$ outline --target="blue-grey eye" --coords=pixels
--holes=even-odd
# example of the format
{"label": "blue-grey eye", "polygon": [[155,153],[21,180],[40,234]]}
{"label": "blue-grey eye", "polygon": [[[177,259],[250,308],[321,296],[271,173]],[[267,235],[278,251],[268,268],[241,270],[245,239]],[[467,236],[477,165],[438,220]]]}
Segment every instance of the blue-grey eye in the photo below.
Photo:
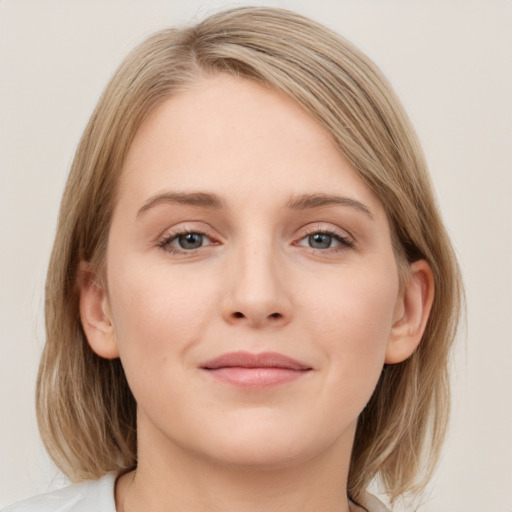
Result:
{"label": "blue-grey eye", "polygon": [[316,233],[308,236],[308,242],[310,247],[317,249],[326,249],[332,247],[333,237],[326,233]]}
{"label": "blue-grey eye", "polygon": [[186,233],[176,237],[180,248],[185,249],[197,249],[203,245],[203,241],[204,235],[197,233]]}

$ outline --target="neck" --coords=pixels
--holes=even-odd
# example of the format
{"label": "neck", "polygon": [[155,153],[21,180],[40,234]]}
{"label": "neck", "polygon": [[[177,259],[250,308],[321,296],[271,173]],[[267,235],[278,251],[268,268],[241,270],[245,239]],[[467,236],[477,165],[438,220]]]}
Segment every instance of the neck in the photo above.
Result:
{"label": "neck", "polygon": [[144,439],[139,439],[139,464],[137,470],[119,478],[116,488],[116,502],[118,512],[176,512],[185,510],[196,512],[278,512],[349,512],[350,508],[346,493],[346,488],[352,436],[347,442],[341,442],[340,446],[331,447],[309,459],[280,466],[246,466],[222,464],[174,445],[168,446],[168,450],[154,449],[151,443],[146,444]]}

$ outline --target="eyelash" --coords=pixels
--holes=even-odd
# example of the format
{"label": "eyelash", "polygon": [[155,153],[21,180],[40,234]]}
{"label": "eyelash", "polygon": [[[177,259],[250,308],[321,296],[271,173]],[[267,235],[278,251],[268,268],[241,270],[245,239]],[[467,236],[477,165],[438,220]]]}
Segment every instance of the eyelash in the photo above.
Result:
{"label": "eyelash", "polygon": [[[354,242],[347,237],[333,230],[318,228],[309,230],[302,238],[300,238],[299,242],[313,235],[317,234],[321,234],[330,236],[340,244],[339,246],[330,248],[320,249],[309,247],[312,251],[329,252],[336,252],[346,250],[354,247]],[[298,245],[295,242],[294,245]]]}
{"label": "eyelash", "polygon": [[[157,244],[163,250],[164,250],[173,254],[182,254],[193,255],[197,253],[199,249],[204,247],[189,250],[176,248],[171,245],[171,242],[189,234],[196,234],[205,237],[210,240],[212,239],[205,233],[203,231],[191,229],[186,229],[179,231],[177,231],[167,236]],[[219,244],[213,243],[212,245],[217,245]]]}
{"label": "eyelash", "polygon": [[[337,232],[333,230],[317,228],[308,232],[297,241],[292,244],[296,246],[299,245],[299,242],[315,234],[321,234],[330,236],[340,244],[340,246],[321,249],[303,246],[315,252],[319,251],[323,253],[330,252],[337,252],[349,249],[354,247],[354,243],[347,237],[341,235]],[[196,249],[179,249],[172,246],[171,243],[181,237],[191,234],[199,235],[205,237],[211,241],[213,239],[201,230],[185,229],[184,230],[175,232],[167,236],[158,243],[158,247],[167,252],[174,254],[182,254],[193,255],[198,253],[198,250],[205,247],[200,247]],[[218,243],[214,242],[207,245],[218,245]]]}

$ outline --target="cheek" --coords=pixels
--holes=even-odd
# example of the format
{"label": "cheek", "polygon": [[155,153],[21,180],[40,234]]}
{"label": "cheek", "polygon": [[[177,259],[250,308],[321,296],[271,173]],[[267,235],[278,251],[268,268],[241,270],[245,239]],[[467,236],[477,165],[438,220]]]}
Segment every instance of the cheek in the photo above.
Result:
{"label": "cheek", "polygon": [[[125,262],[118,258],[116,267],[109,275],[108,284],[116,330],[120,337],[120,343],[134,337],[134,333],[147,332],[146,343],[154,342],[149,336],[151,332],[156,343],[155,333],[159,332],[169,340],[169,332],[178,331],[185,335],[198,324],[190,320],[198,320],[198,316],[211,301],[210,294],[214,292],[204,275],[200,278],[194,273],[180,271],[164,263],[148,264],[135,258],[126,258]],[[182,329],[184,325],[188,328]]]}
{"label": "cheek", "polygon": [[[369,265],[363,268],[351,267],[344,268],[340,271],[332,273],[329,279],[316,279],[309,282],[310,295],[304,293],[304,300],[308,300],[313,323],[322,326],[327,333],[326,339],[332,339],[338,332],[343,340],[343,344],[361,344],[370,346],[381,343],[383,339],[387,339],[391,328],[398,295],[398,276],[394,265],[387,266],[378,261],[374,266]],[[315,320],[322,318],[321,323]]]}
{"label": "cheek", "polygon": [[372,270],[349,269],[337,278],[331,280],[328,288],[316,288],[310,302],[311,333],[322,347],[325,358],[325,363],[329,368],[330,385],[341,391],[338,397],[349,401],[353,398],[355,404],[361,404],[369,399],[383,368],[387,346],[393,323],[393,319],[398,293],[398,276],[393,271],[393,267],[385,269],[375,265]]}
{"label": "cheek", "polygon": [[205,325],[211,321],[212,314],[211,305],[218,303],[214,298],[214,286],[205,279],[197,279],[183,273],[174,272],[167,266],[153,266],[143,265],[135,259],[132,261],[118,261],[117,265],[109,274],[109,294],[112,306],[112,315],[122,363],[135,396],[140,387],[148,388],[159,385],[154,380],[171,378],[168,374],[171,368],[173,372],[182,367],[172,363],[184,360],[186,351],[198,344]]}

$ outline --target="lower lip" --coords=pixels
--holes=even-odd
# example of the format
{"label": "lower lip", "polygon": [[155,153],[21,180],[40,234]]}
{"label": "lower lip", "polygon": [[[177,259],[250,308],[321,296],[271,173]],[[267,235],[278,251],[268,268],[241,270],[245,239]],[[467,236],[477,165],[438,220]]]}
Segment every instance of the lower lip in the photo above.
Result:
{"label": "lower lip", "polygon": [[253,389],[264,388],[283,384],[297,380],[306,374],[309,370],[294,370],[285,368],[267,367],[250,368],[238,367],[224,367],[222,368],[205,370],[215,379],[244,388]]}

